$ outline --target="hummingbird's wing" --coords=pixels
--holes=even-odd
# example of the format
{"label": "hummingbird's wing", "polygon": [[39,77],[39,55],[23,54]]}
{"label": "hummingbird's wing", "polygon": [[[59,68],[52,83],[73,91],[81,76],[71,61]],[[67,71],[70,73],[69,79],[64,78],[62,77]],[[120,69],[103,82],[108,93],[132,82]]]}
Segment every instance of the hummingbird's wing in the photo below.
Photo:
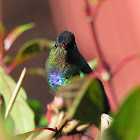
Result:
{"label": "hummingbird's wing", "polygon": [[84,74],[89,74],[93,72],[93,71],[90,67],[86,61],[85,63],[81,70]]}
{"label": "hummingbird's wing", "polygon": [[81,54],[81,61],[80,59],[81,64],[82,68],[81,66],[81,71],[85,74],[89,74],[93,72],[93,71],[90,66],[89,66],[87,62]]}

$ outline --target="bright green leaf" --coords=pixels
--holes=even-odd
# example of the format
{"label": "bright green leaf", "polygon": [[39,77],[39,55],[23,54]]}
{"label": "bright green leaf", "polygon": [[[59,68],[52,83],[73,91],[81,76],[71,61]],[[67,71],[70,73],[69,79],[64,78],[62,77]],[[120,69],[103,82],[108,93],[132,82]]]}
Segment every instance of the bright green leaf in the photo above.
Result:
{"label": "bright green leaf", "polygon": [[26,24],[18,26],[11,31],[6,38],[4,42],[5,46],[5,50],[8,50],[17,38],[24,32],[34,27],[36,25],[33,23],[28,23],[30,24]]}
{"label": "bright green leaf", "polygon": [[30,41],[29,41],[26,43],[20,48],[14,61],[14,63],[18,64],[21,63],[26,60],[38,54],[43,51],[49,50],[54,46],[55,42],[53,41],[52,41],[45,39],[35,39]]}
{"label": "bright green leaf", "polygon": [[28,99],[27,102],[28,104],[34,112],[35,116],[35,123],[38,124],[40,120],[41,116],[41,105],[39,101],[35,100]]}
{"label": "bright green leaf", "polygon": [[140,88],[136,88],[135,90],[131,92],[131,94],[126,100],[115,117],[112,125],[106,132],[103,136],[105,140],[138,140],[138,138],[140,135]]}
{"label": "bright green leaf", "polygon": [[46,119],[45,115],[42,115],[39,123],[40,127],[47,127],[48,125],[47,119]]}
{"label": "bright green leaf", "polygon": [[94,124],[97,126],[99,126],[101,113],[105,110],[103,101],[104,99],[104,93],[101,86],[100,85],[99,81],[97,79],[93,79],[86,77],[83,78],[75,77],[73,80],[60,90],[58,94],[62,95],[66,101],[67,107],[69,110],[68,109],[68,114],[75,119],[79,120],[82,122],[89,122]]}
{"label": "bright green leaf", "polygon": [[[11,111],[10,116],[12,119],[14,123],[15,130],[15,134],[24,133],[28,131],[30,131],[34,129],[35,128],[34,119],[34,114],[32,110],[30,108],[26,102],[27,98],[26,94],[23,88],[21,88],[18,95],[16,100],[13,106]],[[3,96],[5,101],[6,107],[6,109],[14,92],[16,85],[15,81],[6,73],[2,67],[0,67],[0,92]]]}

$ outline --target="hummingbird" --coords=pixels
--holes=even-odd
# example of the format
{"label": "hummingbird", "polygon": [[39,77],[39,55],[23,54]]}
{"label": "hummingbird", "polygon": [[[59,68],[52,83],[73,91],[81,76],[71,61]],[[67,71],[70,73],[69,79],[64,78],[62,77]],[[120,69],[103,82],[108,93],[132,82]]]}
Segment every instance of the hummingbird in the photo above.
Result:
{"label": "hummingbird", "polygon": [[[64,86],[70,78],[71,78],[77,75],[84,74],[89,74],[93,72],[93,71],[85,59],[79,51],[76,44],[75,39],[75,37],[73,33],[69,31],[63,31],[59,33],[57,37],[55,46],[52,48],[46,61],[45,66],[46,73],[48,82],[51,89],[54,94],[58,93],[57,92],[58,87]],[[103,92],[105,108],[106,112],[105,110],[106,114],[110,109],[104,88],[102,82],[98,79],[96,80],[98,80]]]}
{"label": "hummingbird", "polygon": [[68,31],[61,31],[57,37],[57,38],[55,46],[51,49],[50,53],[45,65],[46,73],[49,85],[50,85],[51,90],[55,93],[58,86],[62,86],[65,85],[69,78],[71,78],[77,75],[80,75],[81,73],[86,74],[92,73],[93,71],[90,67],[87,62],[81,54],[78,49],[75,41],[75,37],[73,33]]}

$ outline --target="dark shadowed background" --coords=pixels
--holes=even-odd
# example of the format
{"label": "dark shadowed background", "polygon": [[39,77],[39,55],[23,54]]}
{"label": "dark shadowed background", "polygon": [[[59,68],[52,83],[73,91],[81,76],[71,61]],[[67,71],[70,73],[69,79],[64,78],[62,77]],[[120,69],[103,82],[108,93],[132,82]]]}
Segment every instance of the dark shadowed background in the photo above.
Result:
{"label": "dark shadowed background", "polygon": [[[3,20],[6,30],[6,34],[8,33],[14,28],[19,25],[26,24],[32,22],[36,23],[36,27],[23,33],[15,42],[8,52],[6,53],[12,56],[15,56],[17,51],[21,46],[24,43],[32,39],[41,37],[42,38],[47,38],[53,40],[55,40],[56,36],[56,33],[53,25],[47,0],[25,0],[21,1],[17,0],[4,0],[2,1],[3,9]],[[28,98],[38,99],[41,103],[44,111],[45,112],[47,103],[50,102],[53,97],[53,95],[49,94],[49,90],[47,80],[39,76],[33,75],[29,75],[27,74],[25,79],[23,83],[23,86],[27,93]],[[11,74],[13,78],[17,81],[23,68],[25,67],[29,68],[34,67],[40,67],[44,68],[46,58],[47,58],[48,54],[47,51],[46,53],[42,53],[25,62],[21,64],[13,70]]]}

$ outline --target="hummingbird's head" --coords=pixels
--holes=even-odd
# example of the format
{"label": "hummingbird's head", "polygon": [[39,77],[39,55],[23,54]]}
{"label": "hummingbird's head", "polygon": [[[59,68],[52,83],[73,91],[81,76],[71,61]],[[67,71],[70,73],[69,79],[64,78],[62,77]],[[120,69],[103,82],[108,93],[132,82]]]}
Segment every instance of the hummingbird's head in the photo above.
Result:
{"label": "hummingbird's head", "polygon": [[70,50],[68,49],[72,49],[76,47],[75,38],[74,34],[72,32],[66,31],[62,31],[62,33],[61,31],[57,37],[57,40],[55,46],[55,47],[59,47],[63,49]]}

